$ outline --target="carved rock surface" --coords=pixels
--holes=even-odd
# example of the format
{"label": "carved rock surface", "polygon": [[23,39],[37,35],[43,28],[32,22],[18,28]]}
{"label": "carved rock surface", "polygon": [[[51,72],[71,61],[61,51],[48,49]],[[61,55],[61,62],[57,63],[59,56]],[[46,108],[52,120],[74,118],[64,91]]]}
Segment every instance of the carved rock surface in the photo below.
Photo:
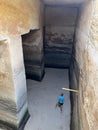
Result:
{"label": "carved rock surface", "polygon": [[98,128],[98,2],[97,0],[93,1],[94,0],[90,1],[81,6],[80,12],[79,15],[79,20],[76,31],[76,36],[73,53],[73,58],[72,63],[70,69],[70,85],[72,88],[79,89],[79,94],[71,94],[72,104],[73,105],[72,109],[72,113],[71,130],[97,130]]}
{"label": "carved rock surface", "polygon": [[45,65],[49,67],[61,67],[59,68],[69,67],[70,64],[72,51],[73,43],[74,34],[76,21],[77,17],[77,8],[68,8],[60,6],[54,7],[56,6],[46,6],[45,19],[45,39],[44,43],[45,49]]}
{"label": "carved rock surface", "polygon": [[[23,129],[23,127],[29,115],[28,113],[27,102],[26,84],[24,67],[23,63],[23,59],[21,41],[21,37],[15,36],[12,38],[11,36],[10,41],[10,42],[6,40],[4,41],[0,41],[0,129],[15,130],[19,129],[19,130]],[[18,45],[17,43],[18,41]],[[18,50],[18,54],[17,52]]]}
{"label": "carved rock surface", "polygon": [[1,33],[0,38],[2,35],[6,35],[7,38],[7,34],[23,34],[29,32],[30,29],[35,29],[40,27],[41,23],[41,17],[40,19],[41,15],[40,16],[41,12],[41,5],[40,0],[22,0],[12,1],[8,0],[4,1],[6,0],[1,0],[0,3],[0,35]]}
{"label": "carved rock surface", "polygon": [[27,97],[26,82],[24,65],[23,61],[22,44],[21,35],[25,33],[29,32],[30,29],[39,29],[42,24],[41,15],[40,16],[42,9],[40,0],[17,0],[13,1],[9,0],[1,0],[0,3],[0,130],[23,130],[23,128],[29,116],[28,112],[27,103]]}
{"label": "carved rock surface", "polygon": [[42,29],[40,30],[34,30],[30,31],[30,33],[23,35],[22,40],[23,38],[23,46],[24,60],[26,72],[27,78],[39,80],[41,80],[44,74],[44,57],[43,46],[43,42]]}

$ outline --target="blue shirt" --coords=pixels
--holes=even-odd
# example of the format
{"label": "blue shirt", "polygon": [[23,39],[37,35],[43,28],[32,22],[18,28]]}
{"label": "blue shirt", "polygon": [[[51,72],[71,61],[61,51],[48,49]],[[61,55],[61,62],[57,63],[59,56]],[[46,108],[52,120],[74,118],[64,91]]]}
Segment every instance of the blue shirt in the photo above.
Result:
{"label": "blue shirt", "polygon": [[64,96],[59,96],[58,100],[60,104],[61,103],[64,103]]}

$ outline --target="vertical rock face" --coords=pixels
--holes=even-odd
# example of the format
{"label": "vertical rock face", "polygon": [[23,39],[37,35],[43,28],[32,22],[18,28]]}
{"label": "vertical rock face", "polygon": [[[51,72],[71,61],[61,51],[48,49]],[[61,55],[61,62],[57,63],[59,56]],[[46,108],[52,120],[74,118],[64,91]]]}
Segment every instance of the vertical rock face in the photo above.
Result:
{"label": "vertical rock face", "polygon": [[[23,60],[21,41],[21,37],[16,36],[14,37],[13,37],[7,41],[1,41],[0,44],[0,129],[14,130],[22,128],[22,127],[27,119],[29,115],[28,116],[27,104],[26,85],[24,69]],[[23,122],[23,124],[20,123]],[[18,41],[18,45],[17,43]],[[17,52],[18,50],[18,54]]]}
{"label": "vertical rock face", "polygon": [[72,116],[71,129],[74,130],[97,130],[98,128],[98,84],[98,59],[97,61],[98,55],[98,2],[97,0],[93,1],[94,0],[90,1],[89,2],[82,5],[79,13],[79,21],[77,26],[76,35],[75,44],[73,52],[73,58],[72,63],[70,69],[70,73],[71,79],[70,84],[72,88],[74,88],[79,89],[79,93],[78,95],[74,94],[70,95],[72,96],[72,106],[73,104],[72,111]]}
{"label": "vertical rock face", "polygon": [[26,82],[24,65],[23,60],[22,44],[21,35],[25,33],[29,32],[30,29],[38,29],[42,25],[40,11],[41,13],[41,4],[40,0],[19,0],[15,1],[5,0],[7,1],[1,0],[0,3],[0,130],[23,130],[23,126],[24,126],[28,118],[29,114],[28,115],[27,101],[27,97]]}
{"label": "vertical rock face", "polygon": [[[0,3],[1,3],[0,6],[0,34],[4,35],[6,35],[10,33],[11,34],[21,34],[19,35],[29,32],[30,29],[39,29],[39,28],[41,24],[41,3],[43,3],[39,0],[19,0],[12,2],[14,1],[6,0],[7,1],[1,0]],[[1,38],[1,35],[0,36]]]}
{"label": "vertical rock face", "polygon": [[15,95],[14,91],[12,75],[11,65],[9,50],[9,46],[7,42],[8,41],[0,41],[0,130],[3,127],[7,127],[3,125],[7,125],[8,121],[10,126],[11,124],[13,128],[15,124],[17,119],[16,112],[16,108],[15,99],[14,95]]}
{"label": "vertical rock face", "polygon": [[46,6],[45,9],[45,39],[44,43],[45,49],[45,65],[51,67],[49,66],[56,67],[69,67],[70,62],[71,58],[73,42],[74,33],[76,21],[77,15],[77,8],[67,8],[63,6]]}
{"label": "vertical rock face", "polygon": [[43,76],[44,72],[44,59],[43,55],[44,57],[43,50],[43,38],[42,29],[38,30],[34,30],[30,31],[30,33],[23,36],[23,45],[24,59],[26,71],[27,77],[28,78],[39,80],[41,80]]}
{"label": "vertical rock face", "polygon": [[37,0],[36,2],[37,4],[36,9],[37,7],[36,11],[38,12],[35,12],[35,19],[38,15],[39,17],[37,18],[39,18],[37,22],[39,22],[38,27],[40,28],[35,28],[35,29],[30,31],[29,33],[22,36],[23,47],[24,59],[25,66],[27,78],[39,80],[41,80],[44,74],[44,59],[43,44],[43,28],[42,30],[43,22],[43,6],[42,1],[38,2]]}
{"label": "vertical rock face", "polygon": [[68,4],[80,4],[88,0],[59,0],[61,1],[57,0],[42,0],[46,3],[45,4],[53,5],[58,4],[63,4],[61,5]]}

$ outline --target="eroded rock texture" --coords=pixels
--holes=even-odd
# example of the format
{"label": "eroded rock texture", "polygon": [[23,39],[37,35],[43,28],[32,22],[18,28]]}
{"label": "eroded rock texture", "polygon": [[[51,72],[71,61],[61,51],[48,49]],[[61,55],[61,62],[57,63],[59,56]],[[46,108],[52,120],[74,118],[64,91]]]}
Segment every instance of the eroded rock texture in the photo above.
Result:
{"label": "eroded rock texture", "polygon": [[27,32],[29,32],[30,29],[38,29],[40,27],[41,23],[41,4],[40,0],[27,0],[29,1],[23,0],[18,0],[14,2],[9,0],[0,0],[0,38],[2,35],[7,37],[6,35],[10,33],[11,35],[14,34],[23,34]]}
{"label": "eroded rock texture", "polygon": [[46,6],[45,9],[45,39],[44,43],[45,49],[45,65],[49,67],[69,67],[71,58],[72,51],[73,41],[74,34],[76,21],[77,17],[77,8],[67,8],[63,6]]}
{"label": "eroded rock texture", "polygon": [[[23,60],[21,41],[21,37],[15,36],[16,37],[11,37],[10,42],[6,40],[0,42],[0,129],[15,130],[22,128],[22,124],[23,126],[28,117],[27,101],[27,97],[26,92],[27,94],[26,88],[25,73],[24,69]],[[23,122],[23,124],[20,123]],[[18,45],[17,43],[18,41]],[[18,54],[17,52],[18,50]]]}
{"label": "eroded rock texture", "polygon": [[44,59],[43,44],[43,28],[42,30],[43,22],[43,5],[42,1],[36,1],[36,6],[34,7],[38,9],[34,10],[38,12],[35,12],[34,20],[35,19],[38,17],[37,22],[35,22],[37,26],[38,23],[38,26],[34,29],[29,32],[29,33],[22,36],[23,47],[24,59],[26,74],[27,78],[38,80],[40,81],[42,78],[44,74]]}
{"label": "eroded rock texture", "polygon": [[90,1],[81,6],[79,14],[79,20],[76,31],[76,36],[74,48],[73,53],[73,58],[70,70],[71,81],[70,84],[72,88],[79,89],[79,94],[72,94],[71,96],[73,108],[72,106],[72,113],[71,130],[97,130],[98,128],[98,58],[97,60],[98,56],[98,2],[97,0],[93,1],[94,0]]}
{"label": "eroded rock texture", "polygon": [[6,0],[7,1],[1,0],[0,3],[0,130],[23,130],[23,126],[24,126],[29,115],[28,113],[27,102],[27,97],[26,82],[24,65],[23,60],[22,44],[21,35],[25,33],[29,32],[30,29],[39,29],[40,25],[42,24],[41,21],[41,14],[40,16],[41,10],[41,4],[39,0],[18,0],[14,1]]}
{"label": "eroded rock texture", "polygon": [[23,45],[24,59],[26,72],[27,78],[39,80],[41,80],[44,74],[44,59],[43,44],[43,39],[42,28],[41,30],[39,29],[40,30],[35,30],[29,31],[31,32],[27,34],[22,36],[23,40]]}

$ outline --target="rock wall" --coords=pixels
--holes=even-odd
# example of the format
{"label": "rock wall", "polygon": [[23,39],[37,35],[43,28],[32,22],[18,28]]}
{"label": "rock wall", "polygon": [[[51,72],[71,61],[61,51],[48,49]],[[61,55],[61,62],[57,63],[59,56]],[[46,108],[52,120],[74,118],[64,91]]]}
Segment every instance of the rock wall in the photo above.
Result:
{"label": "rock wall", "polygon": [[16,35],[9,38],[11,39],[8,40],[0,41],[0,129],[14,130],[21,129],[22,129],[25,123],[25,122],[28,118],[29,117],[27,105],[27,93],[26,84],[24,67],[23,62],[22,48],[21,41],[21,37]]}
{"label": "rock wall", "polygon": [[24,60],[26,72],[27,78],[39,80],[41,80],[44,74],[44,58],[43,43],[43,33],[42,29],[38,30],[31,30],[30,33],[26,34],[22,36],[23,42],[23,46]]}
{"label": "rock wall", "polygon": [[97,61],[98,53],[98,1],[96,0],[94,1],[92,0],[82,5],[79,12],[79,19],[76,31],[75,41],[73,51],[73,57],[72,62],[70,68],[70,84],[71,88],[78,89],[79,89],[79,93],[77,94],[71,94],[72,106],[72,115],[71,126],[71,130],[97,130],[98,128],[98,84],[98,59]]}
{"label": "rock wall", "polygon": [[65,5],[72,4],[70,5],[76,4],[80,4],[86,1],[89,1],[87,0],[42,0],[46,3],[44,4],[51,5],[58,5],[56,4],[61,5],[67,4]]}
{"label": "rock wall", "polygon": [[43,27],[42,29],[43,25],[43,5],[41,2],[40,7],[40,15],[39,19],[40,17],[39,21],[40,21],[39,29],[31,30],[29,33],[22,36],[23,48],[24,57],[24,61],[25,65],[26,73],[27,78],[32,79],[39,80],[40,82],[43,77],[44,73],[44,58],[43,43]]}
{"label": "rock wall", "polygon": [[3,37],[7,37],[8,34],[24,34],[28,32],[29,32],[30,29],[39,29],[41,22],[41,14],[40,16],[41,10],[41,4],[40,0],[27,0],[29,1],[23,0],[18,0],[14,2],[9,0],[3,1],[5,0],[1,0],[0,3],[0,38],[1,36],[0,40]]}
{"label": "rock wall", "polygon": [[77,17],[77,8],[73,7],[74,8],[62,6],[46,6],[45,9],[45,25],[44,32],[45,36],[44,40],[45,60],[45,65],[49,67],[69,67],[70,62],[71,58],[73,42],[74,33]]}
{"label": "rock wall", "polygon": [[27,103],[27,95],[26,82],[24,65],[23,61],[23,57],[22,42],[21,35],[25,33],[29,32],[30,29],[39,29],[41,25],[41,20],[40,16],[41,10],[41,5],[40,0],[19,0],[13,1],[9,0],[3,1],[5,0],[1,0],[0,3],[0,130],[23,130],[23,128],[29,116],[28,112]]}

